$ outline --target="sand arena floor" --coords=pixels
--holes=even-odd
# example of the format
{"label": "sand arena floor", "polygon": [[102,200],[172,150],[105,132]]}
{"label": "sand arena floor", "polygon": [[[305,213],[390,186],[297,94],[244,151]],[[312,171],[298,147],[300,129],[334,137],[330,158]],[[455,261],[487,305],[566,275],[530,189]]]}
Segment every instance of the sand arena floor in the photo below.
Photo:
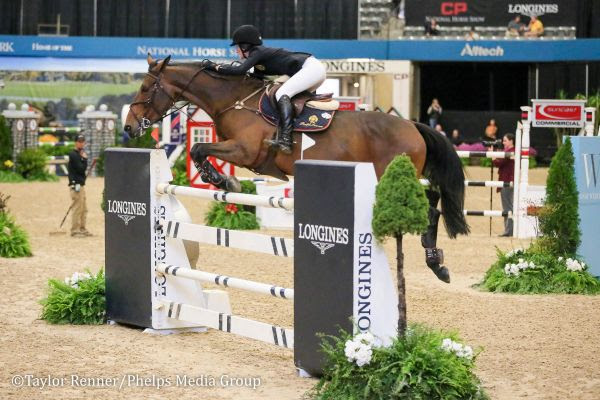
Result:
{"label": "sand arena floor", "polygon": [[[90,398],[123,399],[298,399],[315,384],[315,380],[296,377],[292,351],[215,331],[167,336],[155,336],[121,326],[52,326],[38,319],[41,308],[38,302],[45,294],[48,279],[65,277],[88,268],[95,272],[104,265],[104,219],[100,206],[103,178],[90,178],[88,184],[89,228],[96,236],[83,239],[49,235],[58,225],[70,203],[65,178],[56,183],[0,184],[0,192],[11,195],[9,207],[19,224],[29,233],[34,254],[32,258],[0,259],[3,302],[0,313],[0,399],[75,399]],[[477,372],[493,399],[600,399],[600,342],[597,337],[600,324],[600,296],[522,296],[484,293],[473,289],[495,258],[495,246],[504,250],[527,245],[517,240],[496,237],[502,230],[501,220],[494,219],[489,237],[489,218],[468,217],[474,234],[450,241],[442,230],[438,244],[444,249],[453,282],[449,285],[438,281],[425,265],[423,250],[416,236],[404,240],[408,312],[409,319],[447,330],[458,330],[467,344],[484,349],[477,361]],[[292,287],[292,260],[201,245],[202,269]],[[233,313],[291,327],[293,310],[291,302],[231,289]],[[489,209],[489,188],[467,188],[467,208],[473,210]],[[195,222],[201,223],[209,202],[182,198]],[[225,386],[233,378],[261,378],[257,388]],[[467,167],[468,180],[489,180],[489,169]],[[544,184],[547,170],[538,168],[529,175],[532,184]],[[82,387],[84,378],[105,379],[105,387]],[[387,241],[386,250],[391,261],[395,258],[393,241]],[[32,387],[48,377],[52,378],[52,387]],[[184,376],[198,378],[193,385],[180,385]],[[500,208],[499,194],[494,192],[494,208]],[[20,377],[25,378],[24,386],[18,385]],[[157,388],[169,380],[170,386]]]}

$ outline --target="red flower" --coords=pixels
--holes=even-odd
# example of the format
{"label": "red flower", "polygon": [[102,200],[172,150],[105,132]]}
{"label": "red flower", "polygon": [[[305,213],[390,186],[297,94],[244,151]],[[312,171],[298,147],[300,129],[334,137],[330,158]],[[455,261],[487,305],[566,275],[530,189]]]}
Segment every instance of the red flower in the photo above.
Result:
{"label": "red flower", "polygon": [[238,212],[238,207],[234,204],[227,204],[225,207],[225,211],[228,213],[235,214]]}

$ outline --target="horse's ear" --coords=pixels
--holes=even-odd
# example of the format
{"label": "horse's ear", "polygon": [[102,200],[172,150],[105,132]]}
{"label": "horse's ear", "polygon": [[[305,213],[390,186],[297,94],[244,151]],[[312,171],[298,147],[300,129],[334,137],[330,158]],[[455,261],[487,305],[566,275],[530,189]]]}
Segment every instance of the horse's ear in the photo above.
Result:
{"label": "horse's ear", "polygon": [[151,52],[148,52],[147,61],[150,67],[152,67],[156,64],[156,60],[153,59],[150,53]]}
{"label": "horse's ear", "polygon": [[163,60],[160,70],[162,71],[168,64],[171,58],[170,54],[169,56],[168,56]]}

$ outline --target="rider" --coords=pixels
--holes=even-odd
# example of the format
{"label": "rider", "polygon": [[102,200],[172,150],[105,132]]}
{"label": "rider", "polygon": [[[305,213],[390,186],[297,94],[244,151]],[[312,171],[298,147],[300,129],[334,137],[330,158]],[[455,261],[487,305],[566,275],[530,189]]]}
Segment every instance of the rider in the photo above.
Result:
{"label": "rider", "polygon": [[287,75],[291,78],[286,81],[276,93],[277,106],[280,116],[277,139],[266,141],[271,145],[277,147],[286,154],[290,154],[292,150],[293,116],[293,110],[291,100],[293,96],[305,90],[314,90],[323,83],[326,77],[326,70],[322,63],[309,53],[299,52],[293,52],[280,48],[264,47],[260,31],[254,25],[242,25],[233,32],[231,47],[237,45],[237,53],[243,61],[238,65],[221,64],[221,65],[212,64],[208,67],[223,74],[232,75],[243,75],[253,67],[256,73],[263,75]]}

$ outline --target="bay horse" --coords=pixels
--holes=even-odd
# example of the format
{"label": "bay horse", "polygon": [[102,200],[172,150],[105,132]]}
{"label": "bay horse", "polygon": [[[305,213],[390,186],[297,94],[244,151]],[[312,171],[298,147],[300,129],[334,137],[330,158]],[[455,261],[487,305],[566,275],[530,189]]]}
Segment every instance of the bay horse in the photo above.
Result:
{"label": "bay horse", "polygon": [[[130,137],[139,137],[152,124],[161,120],[178,101],[187,101],[200,107],[213,119],[220,141],[216,143],[196,143],[191,150],[190,154],[203,179],[224,190],[239,191],[240,185],[236,178],[220,175],[205,157],[214,156],[237,166],[285,180],[294,173],[294,162],[300,158],[301,147],[296,143],[291,154],[276,152],[264,144],[264,140],[272,138],[277,128],[261,118],[258,108],[259,98],[265,87],[264,80],[250,76],[226,76],[206,69],[207,62],[169,64],[170,56],[159,62],[148,55],[149,69],[127,115],[125,129]],[[423,175],[430,180],[431,186],[426,192],[429,203],[429,226],[421,241],[426,251],[426,262],[440,280],[450,282],[449,271],[443,265],[443,251],[436,247],[439,216],[437,205],[441,197],[441,210],[448,235],[453,239],[459,234],[469,234],[469,229],[463,213],[464,201],[464,172],[459,158],[449,140],[428,126],[379,112],[351,112],[337,111],[329,127],[323,132],[308,135],[316,143],[304,151],[304,159],[336,160],[373,163],[377,177],[381,177],[394,157],[403,153],[409,156],[416,169],[418,176]],[[294,138],[298,144],[301,135],[295,131]]]}

